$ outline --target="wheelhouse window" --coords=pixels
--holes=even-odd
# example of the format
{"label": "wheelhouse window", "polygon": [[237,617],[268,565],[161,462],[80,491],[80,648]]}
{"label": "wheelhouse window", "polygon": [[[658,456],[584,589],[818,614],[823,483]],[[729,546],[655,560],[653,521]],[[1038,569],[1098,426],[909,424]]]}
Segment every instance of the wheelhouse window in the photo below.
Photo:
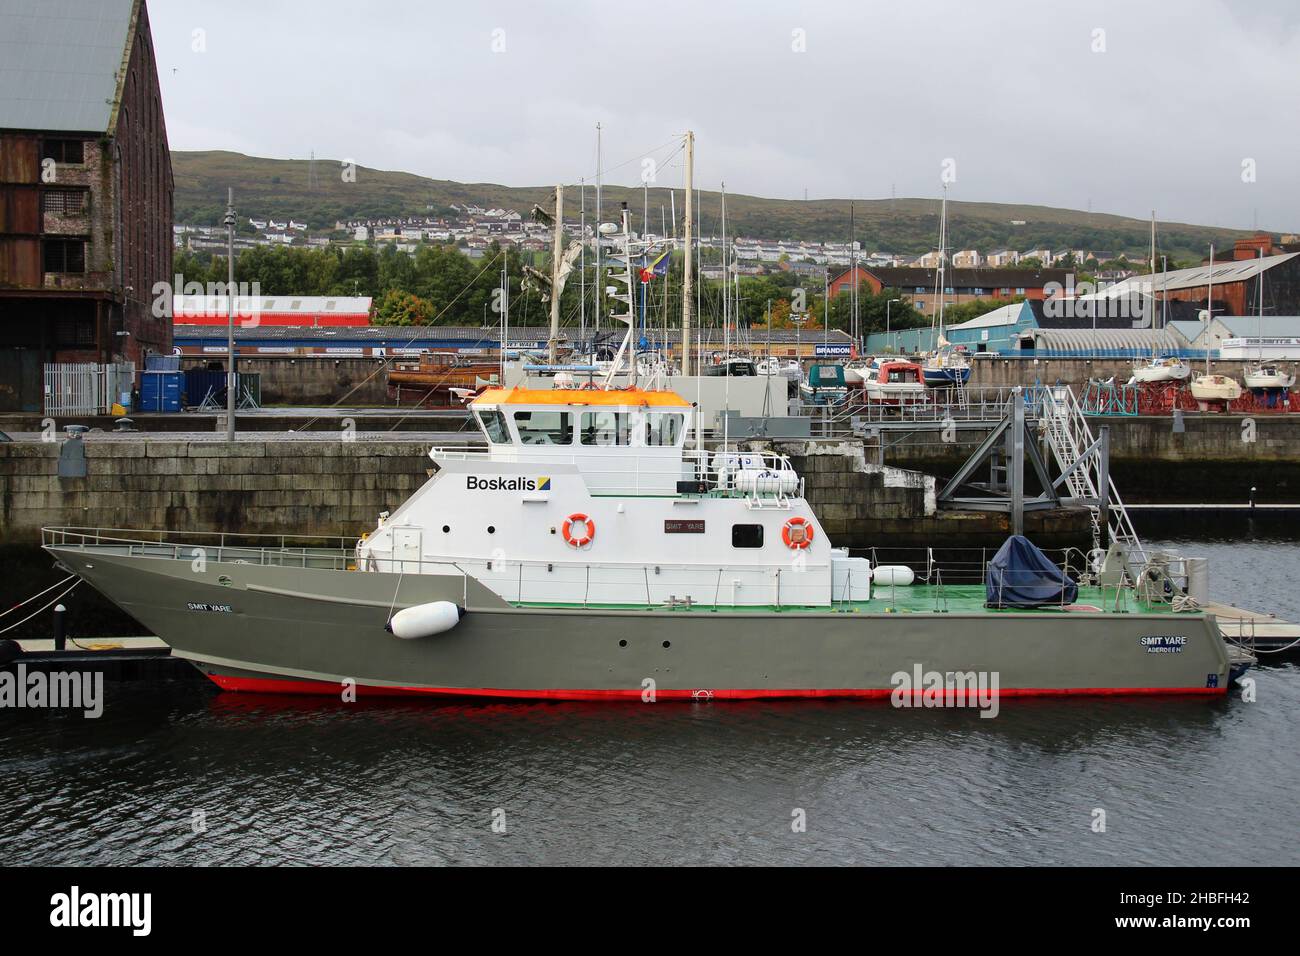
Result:
{"label": "wheelhouse window", "polygon": [[739,548],[756,549],[763,547],[763,524],[735,524],[732,528],[732,547]]}
{"label": "wheelhouse window", "polygon": [[43,251],[43,271],[47,273],[63,273],[80,274],[85,272],[85,244],[83,240],[75,239],[59,239],[57,240],[45,240]]}
{"label": "wheelhouse window", "polygon": [[572,443],[572,417],[569,412],[545,410],[515,412],[514,419],[521,444],[528,445],[568,445]]}
{"label": "wheelhouse window", "polygon": [[492,444],[509,444],[511,439],[505,417],[499,409],[476,411],[481,428]]}
{"label": "wheelhouse window", "polygon": [[632,442],[630,415],[625,412],[601,411],[584,412],[581,417],[581,444],[585,446],[630,446]]}
{"label": "wheelhouse window", "polygon": [[646,431],[646,444],[651,447],[676,446],[682,434],[684,419],[684,414],[653,413],[647,416]]}

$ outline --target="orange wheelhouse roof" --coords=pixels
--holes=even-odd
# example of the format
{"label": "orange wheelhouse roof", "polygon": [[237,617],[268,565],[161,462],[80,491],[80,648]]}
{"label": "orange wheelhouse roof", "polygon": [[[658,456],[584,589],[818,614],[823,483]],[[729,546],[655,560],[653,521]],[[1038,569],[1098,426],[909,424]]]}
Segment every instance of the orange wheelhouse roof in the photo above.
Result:
{"label": "orange wheelhouse roof", "polygon": [[517,387],[512,389],[488,388],[471,402],[471,407],[499,405],[541,405],[667,407],[687,408],[691,405],[674,391],[649,391],[635,388],[627,389],[578,388],[568,389],[529,389]]}

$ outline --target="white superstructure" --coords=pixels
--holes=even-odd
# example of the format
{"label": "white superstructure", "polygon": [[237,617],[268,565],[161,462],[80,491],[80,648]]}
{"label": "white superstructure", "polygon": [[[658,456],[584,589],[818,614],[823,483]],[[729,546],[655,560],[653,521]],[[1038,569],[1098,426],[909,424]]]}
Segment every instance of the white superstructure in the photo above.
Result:
{"label": "white superstructure", "polygon": [[419,573],[458,568],[512,602],[525,604],[598,605],[822,606],[869,597],[869,562],[834,550],[803,496],[803,483],[784,455],[687,449],[694,408],[674,392],[599,388],[486,390],[469,407],[489,443],[487,451],[432,449],[438,473],[359,544],[359,569]]}

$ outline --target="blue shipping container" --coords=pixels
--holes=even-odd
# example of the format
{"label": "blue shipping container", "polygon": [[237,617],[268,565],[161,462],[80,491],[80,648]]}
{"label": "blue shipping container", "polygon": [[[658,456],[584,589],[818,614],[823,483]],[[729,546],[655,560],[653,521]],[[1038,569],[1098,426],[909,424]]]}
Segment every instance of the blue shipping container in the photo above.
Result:
{"label": "blue shipping container", "polygon": [[141,375],[140,402],[142,412],[179,412],[181,408],[182,388],[185,375],[181,372],[170,372],[144,371]]}

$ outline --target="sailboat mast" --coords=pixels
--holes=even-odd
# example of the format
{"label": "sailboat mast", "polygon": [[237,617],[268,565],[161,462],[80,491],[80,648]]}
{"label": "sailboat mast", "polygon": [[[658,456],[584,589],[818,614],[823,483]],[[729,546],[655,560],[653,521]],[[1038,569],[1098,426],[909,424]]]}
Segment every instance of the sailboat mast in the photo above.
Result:
{"label": "sailboat mast", "polygon": [[693,132],[687,131],[685,139],[685,164],[684,261],[682,319],[682,343],[681,354],[683,375],[687,376],[691,375],[691,322],[694,303],[693,230],[693,147],[694,143]]}
{"label": "sailboat mast", "polygon": [[[1257,275],[1258,299],[1257,342],[1257,347],[1258,361],[1262,366],[1262,322],[1264,302],[1263,295],[1263,283],[1264,273],[1262,265]],[[1261,247],[1258,251],[1261,262],[1265,251]]]}
{"label": "sailboat mast", "polygon": [[857,262],[855,242],[855,204],[851,200],[850,207],[850,250],[851,278],[850,301],[851,310],[850,323],[850,332],[856,349],[858,342],[858,283]]}
{"label": "sailboat mast", "polygon": [[722,314],[724,329],[724,353],[729,323],[730,278],[729,271],[726,222],[726,207],[725,182],[722,182],[720,191],[721,205],[721,253],[723,272],[722,293],[723,291]]}
{"label": "sailboat mast", "polygon": [[579,295],[580,311],[580,342],[585,349],[585,334],[586,330],[585,315],[585,260],[586,238],[585,201],[585,178],[580,180],[580,241],[581,245],[580,252],[580,291]]}
{"label": "sailboat mast", "polygon": [[600,229],[602,208],[602,130],[601,123],[596,123],[597,139],[596,211],[596,253],[595,298],[594,336],[599,334],[601,323],[601,314],[603,310],[602,245]]}
{"label": "sailboat mast", "polygon": [[946,294],[945,274],[946,256],[946,220],[947,186],[945,183],[941,209],[941,219],[940,246],[938,260],[937,283],[936,289],[938,300],[937,318],[938,336],[936,340],[936,348],[944,336],[944,305]]}
{"label": "sailboat mast", "polygon": [[1150,231],[1150,252],[1149,265],[1150,273],[1154,275],[1155,247],[1156,212],[1152,209]]}
{"label": "sailboat mast", "polygon": [[550,303],[550,332],[548,340],[548,363],[554,367],[557,361],[560,313],[560,275],[563,238],[563,206],[564,186],[558,184],[555,188],[555,212],[552,257],[552,281]]}
{"label": "sailboat mast", "polygon": [[1209,267],[1207,286],[1207,318],[1205,334],[1206,368],[1206,375],[1210,375],[1210,351],[1209,347],[1210,337],[1210,331],[1213,321],[1212,291],[1214,264],[1214,245],[1210,244]]}

